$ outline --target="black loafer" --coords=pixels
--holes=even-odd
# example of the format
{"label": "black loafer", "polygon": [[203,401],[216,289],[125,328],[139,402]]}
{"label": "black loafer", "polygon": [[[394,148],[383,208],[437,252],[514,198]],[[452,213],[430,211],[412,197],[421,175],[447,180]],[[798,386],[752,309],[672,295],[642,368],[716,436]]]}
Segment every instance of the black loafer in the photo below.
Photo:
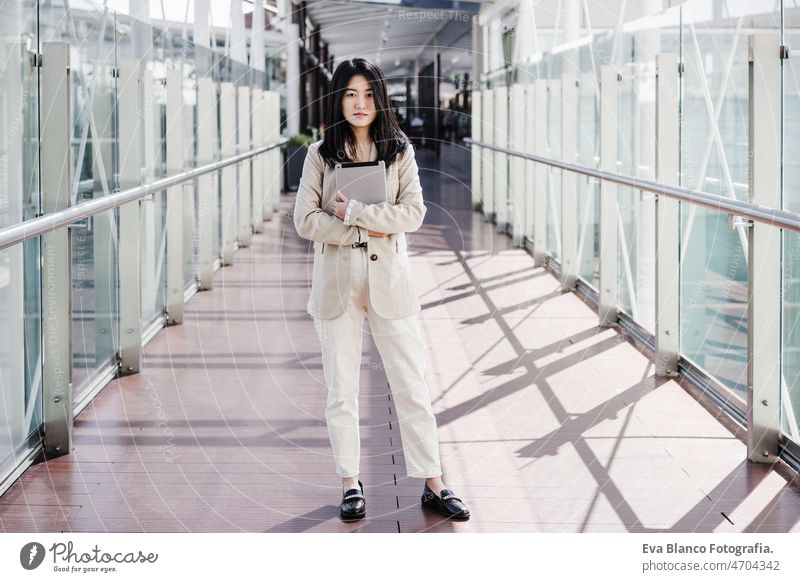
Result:
{"label": "black loafer", "polygon": [[437,496],[430,488],[426,481],[424,491],[421,497],[422,507],[428,507],[434,509],[444,516],[456,520],[468,520],[470,516],[470,512],[461,499],[455,496],[452,490],[446,488],[441,491],[441,496]]}
{"label": "black loafer", "polygon": [[360,480],[358,482],[360,490],[355,488],[347,490],[343,496],[340,508],[340,516],[343,521],[347,522],[356,521],[364,518],[366,514],[365,497],[363,493],[363,486]]}

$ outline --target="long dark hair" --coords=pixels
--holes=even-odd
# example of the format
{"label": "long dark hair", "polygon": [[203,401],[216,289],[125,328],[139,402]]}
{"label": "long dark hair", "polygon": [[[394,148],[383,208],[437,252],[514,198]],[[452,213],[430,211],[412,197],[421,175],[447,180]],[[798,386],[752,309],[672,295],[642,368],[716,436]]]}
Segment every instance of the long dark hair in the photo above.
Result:
{"label": "long dark hair", "polygon": [[342,62],[337,66],[331,81],[331,92],[326,96],[324,111],[324,140],[318,151],[322,157],[330,166],[338,162],[351,162],[346,151],[354,151],[357,144],[355,134],[342,113],[342,103],[344,94],[350,80],[355,75],[362,74],[370,83],[377,115],[369,129],[372,140],[376,147],[379,160],[384,160],[387,169],[398,155],[403,152],[409,143],[409,139],[401,129],[390,107],[386,80],[380,68],[367,59],[356,57]]}

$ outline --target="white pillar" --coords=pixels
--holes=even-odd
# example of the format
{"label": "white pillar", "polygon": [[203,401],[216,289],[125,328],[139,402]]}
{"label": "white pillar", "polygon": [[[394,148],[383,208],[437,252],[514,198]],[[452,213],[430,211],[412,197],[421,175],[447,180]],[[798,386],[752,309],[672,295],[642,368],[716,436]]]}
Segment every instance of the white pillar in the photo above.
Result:
{"label": "white pillar", "polygon": [[[275,158],[275,152],[271,150],[265,154],[262,169],[262,182],[264,186],[262,213],[263,222],[272,220],[276,204],[274,200],[279,198],[280,177],[277,171],[273,169]],[[275,107],[273,96],[278,94],[271,91],[264,91],[262,97],[262,118],[263,140],[265,144],[274,142],[278,139],[280,131],[279,124],[279,111],[274,111]],[[274,121],[277,116],[278,122]]]}
{"label": "white pillar", "polygon": [[[265,18],[263,2],[255,1],[252,18],[251,43],[251,67],[258,71],[265,71],[265,57],[264,34]],[[262,89],[265,87],[258,87]]]}
{"label": "white pillar", "polygon": [[131,38],[133,50],[133,57],[140,60],[140,79],[143,79],[144,72],[147,68],[147,63],[153,60],[153,32],[150,24],[149,7],[149,0],[129,0],[128,10],[131,17]]}
{"label": "white pillar", "polygon": [[[509,194],[508,163],[509,155],[495,150],[493,171],[494,181],[494,194],[491,206],[491,212],[494,216],[497,231],[506,233],[508,225],[508,199]],[[508,148],[508,100],[509,92],[507,87],[502,86],[494,89],[494,144],[504,148]]]}
{"label": "white pillar", "polygon": [[280,31],[285,32],[289,23],[293,20],[291,14],[294,9],[294,6],[291,0],[277,0],[278,18],[277,26]]}
{"label": "white pillar", "polygon": [[[198,267],[199,289],[211,289],[213,285],[213,268],[216,257],[214,247],[214,234],[213,230],[216,223],[214,219],[216,203],[214,186],[215,182],[213,174],[209,173],[198,177],[198,230],[199,238]],[[213,80],[209,77],[198,78],[197,114],[198,118],[197,153],[197,161],[200,166],[213,162],[217,125],[217,113],[216,90]]]}
{"label": "white pillar", "polygon": [[[262,219],[267,220],[272,220],[272,216],[280,203],[280,149],[276,150],[271,150],[264,155],[263,175],[262,182],[264,186],[264,203],[262,209]],[[280,95],[273,91],[264,91],[262,98],[263,104],[262,123],[264,134],[264,144],[273,143],[280,138]]]}
{"label": "white pillar", "polygon": [[[488,46],[489,58],[489,69],[491,72],[491,78],[494,79],[499,74],[498,70],[502,68],[505,64],[503,48],[503,36],[502,23],[499,18],[494,18],[488,22],[489,32],[489,37],[490,45]],[[496,86],[495,82],[492,86]]]}
{"label": "white pillar", "polygon": [[[133,50],[133,58],[138,59],[139,67],[141,116],[138,120],[140,124],[141,156],[141,182],[150,184],[155,178],[155,144],[157,139],[154,113],[153,32],[150,25],[149,0],[129,0],[129,13],[131,17],[131,35]],[[156,227],[157,221],[154,199],[161,200],[162,193],[144,198],[141,203],[140,242],[140,263],[141,267],[140,294],[142,323],[145,327],[161,314],[162,308],[156,269],[161,262],[156,256],[160,248],[160,236],[161,226]]]}
{"label": "white pillar", "polygon": [[[510,182],[508,190],[511,203],[507,220],[511,228],[512,239],[515,246],[521,246],[524,240],[523,221],[525,210],[525,198],[526,186],[524,182],[526,159],[516,156],[508,156]],[[525,86],[519,82],[511,86],[510,107],[509,106],[510,123],[509,148],[518,151],[525,151],[526,112],[525,105]]]}
{"label": "white pillar", "polygon": [[[238,163],[238,173],[239,227],[238,238],[240,247],[245,247],[251,245],[252,233],[252,202],[251,159]],[[251,114],[250,91],[250,86],[240,86],[238,90],[238,153],[245,153],[251,149],[251,126],[252,118]]]}
{"label": "white pillar", "polygon": [[[747,453],[750,461],[768,463],[775,462],[779,451],[781,390],[781,291],[782,231],[767,224],[756,222],[749,227],[748,294],[748,327]],[[750,181],[749,202],[766,207],[778,209],[782,208],[780,179],[781,173],[781,64],[779,58],[780,39],[776,31],[754,33],[750,38],[750,76],[749,115]]]}
{"label": "white pillar", "polygon": [[209,21],[209,0],[194,0],[194,24],[193,22],[194,45],[198,47],[211,48]]}
{"label": "white pillar", "polygon": [[[221,261],[223,265],[233,265],[236,236],[236,168],[233,164],[221,169],[221,191],[222,257]],[[222,82],[220,96],[220,123],[221,145],[221,158],[225,159],[236,155],[236,89],[232,82]]]}
{"label": "white pillar", "polygon": [[[42,310],[43,408],[45,439],[44,449],[48,458],[71,453],[73,443],[72,343],[71,236],[70,228],[60,228],[43,234],[41,238],[42,270]],[[42,48],[41,93],[42,110],[49,113],[42,116],[41,135],[41,168],[42,212],[46,214],[65,209],[69,204],[71,184],[71,149],[72,121],[70,67],[70,46],[66,43],[44,43]]]}
{"label": "white pillar", "polygon": [[[481,175],[482,164],[481,163],[481,146],[471,145],[471,196],[473,209],[478,209],[480,205],[480,197],[482,196]],[[472,92],[471,111],[471,124],[472,128],[471,135],[472,139],[478,141],[482,141],[481,123],[481,112],[482,103],[481,98],[482,92],[477,90]]]}
{"label": "white pillar", "polygon": [[480,84],[482,74],[484,70],[483,66],[484,62],[483,54],[484,50],[483,37],[483,27],[480,26],[477,19],[473,19],[472,24],[473,55],[472,53],[473,71],[474,76],[472,80],[474,84],[473,96],[478,93],[477,89]]}
{"label": "white pillar", "polygon": [[[491,44],[490,33],[490,27],[488,23],[480,27],[481,33],[481,44],[482,52],[481,54],[482,70],[483,75],[490,70],[490,60],[489,53]],[[479,77],[476,81],[480,82],[482,81]],[[418,72],[418,70],[415,70],[415,77]]]}
{"label": "white pillar", "polygon": [[[168,324],[183,323],[185,281],[183,276],[184,246],[183,234],[184,188],[182,183],[167,189],[167,216],[166,220],[167,238],[167,302]],[[166,109],[167,169],[168,176],[182,172],[185,167],[185,159],[183,99],[183,77],[180,70],[168,70],[167,75],[167,105]]]}
{"label": "white pillar", "polygon": [[247,45],[245,33],[244,18],[242,8],[242,0],[231,0],[230,7],[230,34],[229,57],[244,64],[248,64],[247,53]]}
{"label": "white pillar", "polygon": [[[159,316],[163,308],[162,301],[160,269],[160,252],[163,220],[161,207],[162,193],[155,193],[143,199],[142,210],[142,244],[141,251],[142,273],[142,311],[146,326]],[[157,92],[163,92],[163,86],[160,79],[156,80],[153,75],[152,67],[147,67],[142,76],[143,165],[142,170],[144,183],[155,181],[156,165],[160,163],[161,149],[155,146],[161,143],[161,132],[160,115],[157,122],[155,111],[158,107],[157,102]]]}
{"label": "white pillar", "polygon": [[[655,58],[661,44],[661,33],[659,28],[651,28],[637,33],[639,53],[635,69],[634,67],[638,110],[636,114],[638,125],[637,147],[633,150],[635,173],[638,177],[651,180],[655,178],[655,114],[656,110],[655,97],[655,87],[651,85],[655,77]],[[644,233],[653,233],[656,227],[656,203],[653,195],[641,193],[636,197],[638,203],[635,253],[636,293],[638,322],[649,331],[654,332],[656,315],[655,302],[656,287],[655,240],[653,236],[644,236]],[[662,0],[645,0],[640,4],[641,16],[646,16],[658,10]]]}
{"label": "white pillar", "polygon": [[[581,0],[562,0],[562,38],[561,42],[568,43],[576,41],[578,38],[580,28]],[[560,56],[561,68],[561,73],[579,73],[578,58],[578,51],[576,47],[563,52]]]}
{"label": "white pillar", "polygon": [[[677,376],[680,342],[679,314],[680,268],[679,262],[680,212],[680,202],[659,195],[656,200],[656,226],[654,238],[656,258],[656,277],[655,300],[657,317],[655,321],[655,360],[656,374],[663,376]],[[657,92],[656,103],[656,125],[655,144],[656,180],[660,183],[678,186],[679,148],[678,128],[679,124],[679,82],[678,57],[674,54],[661,54],[656,57]]]}
{"label": "white pillar", "polygon": [[[561,282],[563,290],[574,290],[578,274],[577,251],[577,174],[562,169],[561,176]],[[573,164],[576,162],[577,141],[577,103],[576,74],[571,72],[561,74],[561,149],[560,156],[562,161]]]}
{"label": "white pillar", "polygon": [[[266,154],[262,154],[252,158],[252,172],[253,210],[251,216],[251,225],[255,234],[263,232],[264,174],[263,166],[266,158]],[[264,146],[263,133],[264,125],[262,116],[263,108],[263,90],[255,86],[252,90],[252,104],[251,108],[252,124],[252,139],[251,148],[255,149]]]}
{"label": "white pillar", "polygon": [[299,130],[300,98],[299,99],[300,66],[299,26],[295,24],[291,24],[288,31],[290,40],[287,45],[286,101],[286,109],[287,129],[290,136],[298,134]]}
{"label": "white pillar", "polygon": [[[618,202],[616,185],[604,179],[601,183],[599,231],[600,239],[600,284],[599,325],[610,326],[617,322],[619,298],[618,293]],[[612,65],[605,65],[601,68],[600,131],[600,170],[608,172],[617,173],[618,147],[618,69]]]}
{"label": "white pillar", "polygon": [[[482,150],[482,180],[483,188],[481,192],[481,198],[483,211],[487,219],[490,219],[493,209],[494,187],[495,183],[494,160],[494,150]],[[482,133],[485,143],[492,145],[495,143],[494,129],[494,97],[495,91],[492,89],[483,90],[482,103],[483,112],[482,119]]]}
{"label": "white pillar", "polygon": [[577,40],[580,26],[580,18],[581,4],[580,0],[561,0],[562,4],[562,24],[563,42],[568,43]]}
{"label": "white pillar", "polygon": [[[277,212],[280,207],[281,182],[280,175],[282,168],[282,156],[280,147],[271,149],[272,157],[272,163],[271,172],[272,180],[273,212]],[[277,92],[271,92],[272,104],[271,110],[272,120],[271,126],[272,130],[272,138],[269,143],[277,142],[280,138],[280,94]]]}
{"label": "white pillar", "polygon": [[[547,248],[547,186],[549,167],[538,162],[534,167],[533,198],[533,224],[534,258],[536,266],[544,266],[548,255]],[[533,85],[534,89],[533,106],[535,123],[533,139],[535,154],[542,156],[547,156],[547,115],[548,81],[544,79],[536,79]]]}

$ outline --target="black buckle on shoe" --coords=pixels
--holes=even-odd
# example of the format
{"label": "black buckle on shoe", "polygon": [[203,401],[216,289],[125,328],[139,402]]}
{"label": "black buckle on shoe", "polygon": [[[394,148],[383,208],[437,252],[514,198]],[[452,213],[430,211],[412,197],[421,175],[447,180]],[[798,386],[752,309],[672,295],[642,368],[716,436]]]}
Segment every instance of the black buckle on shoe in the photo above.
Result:
{"label": "black buckle on shoe", "polygon": [[367,247],[367,243],[365,240],[364,242],[360,242],[354,243],[350,246],[353,248],[357,248],[361,247],[365,248]]}

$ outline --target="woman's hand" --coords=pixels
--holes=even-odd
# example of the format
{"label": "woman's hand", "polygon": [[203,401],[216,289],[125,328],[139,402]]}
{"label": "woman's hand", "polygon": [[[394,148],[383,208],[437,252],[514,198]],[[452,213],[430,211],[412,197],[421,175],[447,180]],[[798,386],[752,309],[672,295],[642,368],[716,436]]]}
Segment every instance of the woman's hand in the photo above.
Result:
{"label": "woman's hand", "polygon": [[340,191],[337,191],[333,207],[333,213],[338,219],[343,220],[345,216],[346,210],[349,200],[349,198]]}
{"label": "woman's hand", "polygon": [[[349,198],[340,191],[337,191],[335,201],[334,200],[333,213],[338,219],[343,220],[346,212],[347,206],[349,202]],[[377,232],[377,231],[368,230],[368,236],[382,238],[387,236],[386,233]]]}

